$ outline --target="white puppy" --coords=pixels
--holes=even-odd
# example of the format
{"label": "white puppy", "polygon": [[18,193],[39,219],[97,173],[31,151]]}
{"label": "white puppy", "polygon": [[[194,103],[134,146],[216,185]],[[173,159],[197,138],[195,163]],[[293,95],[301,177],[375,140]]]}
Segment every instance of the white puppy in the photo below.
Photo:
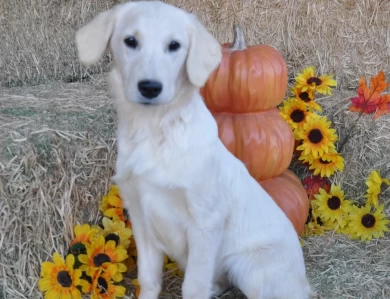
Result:
{"label": "white puppy", "polygon": [[126,2],[102,13],[77,32],[76,39],[81,62],[87,65],[97,62],[107,48],[111,49],[115,62],[110,78],[111,91],[116,101],[118,117],[118,155],[114,180],[118,184],[132,222],[138,251],[138,275],[141,286],[140,299],[156,299],[161,291],[163,262],[164,253],[179,263],[185,274],[182,291],[184,299],[207,299],[222,292],[231,285],[237,286],[250,299],[280,298],[307,299],[311,293],[306,274],[303,256],[298,238],[290,221],[272,199],[251,176],[242,162],[235,158],[220,141],[216,122],[204,103],[199,93],[199,89],[221,60],[221,47],[218,42],[193,15],[173,6],[156,1]]}

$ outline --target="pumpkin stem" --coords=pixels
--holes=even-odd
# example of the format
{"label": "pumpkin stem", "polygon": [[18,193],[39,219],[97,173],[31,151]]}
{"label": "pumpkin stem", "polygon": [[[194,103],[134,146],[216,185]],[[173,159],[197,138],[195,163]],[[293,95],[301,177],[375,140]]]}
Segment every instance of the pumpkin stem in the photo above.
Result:
{"label": "pumpkin stem", "polygon": [[233,26],[234,38],[233,42],[229,48],[229,49],[234,50],[243,50],[247,48],[245,38],[244,33],[240,27],[236,22]]}

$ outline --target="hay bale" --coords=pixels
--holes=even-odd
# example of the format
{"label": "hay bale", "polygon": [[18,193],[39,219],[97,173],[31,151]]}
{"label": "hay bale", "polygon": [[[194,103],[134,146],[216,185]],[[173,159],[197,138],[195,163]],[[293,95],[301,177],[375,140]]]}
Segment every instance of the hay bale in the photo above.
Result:
{"label": "hay bale", "polygon": [[[315,65],[323,73],[332,73],[336,75],[339,83],[338,88],[355,88],[359,77],[363,75],[372,75],[382,69],[386,72],[390,72],[390,2],[381,0],[360,1],[350,0],[341,1],[277,0],[236,0],[232,1],[224,0],[215,1],[201,0],[169,0],[168,2],[196,13],[221,42],[231,39],[231,29],[233,21],[239,21],[245,29],[248,43],[266,43],[274,46],[282,52],[288,63],[291,77],[304,66]],[[74,37],[75,30],[88,21],[99,12],[104,10],[124,0],[79,1],[43,0],[26,1],[20,0],[2,0],[0,4],[0,23],[2,27],[0,34],[0,81],[3,86],[44,83],[50,80],[77,81],[92,74],[108,70],[110,57],[106,56],[98,65],[87,69],[81,67],[77,59]]]}
{"label": "hay bale", "polygon": [[[107,83],[102,76],[96,76],[91,82],[67,84],[56,82],[44,85],[0,90],[0,299],[41,299],[42,295],[37,286],[42,261],[52,260],[52,255],[55,251],[66,255],[69,242],[73,237],[73,226],[81,223],[98,224],[102,218],[98,208],[102,197],[108,191],[114,171],[117,149],[115,134],[117,118],[113,102],[107,91]],[[390,298],[390,232],[383,238],[366,244],[346,238],[331,231],[322,236],[307,238],[304,249],[306,265],[311,283],[322,299],[360,298],[369,299]],[[390,160],[388,156],[390,149],[390,114],[373,121],[371,116],[364,116],[357,120],[358,114],[346,111],[350,97],[355,95],[354,91],[336,91],[332,97],[323,97],[319,102],[337,130],[342,144],[348,133],[353,133],[341,152],[345,158],[345,170],[332,178],[334,183],[341,183],[347,198],[357,202],[364,201],[365,181],[371,169],[380,169],[383,176],[390,178]],[[159,298],[181,298],[181,279],[166,275],[163,295]],[[384,202],[386,215],[390,215],[390,187],[385,187],[379,201]],[[128,292],[127,299],[133,298],[130,277],[126,276],[124,284]],[[238,292],[230,292],[219,299],[244,299]],[[296,162],[291,168],[296,172],[299,166]]]}

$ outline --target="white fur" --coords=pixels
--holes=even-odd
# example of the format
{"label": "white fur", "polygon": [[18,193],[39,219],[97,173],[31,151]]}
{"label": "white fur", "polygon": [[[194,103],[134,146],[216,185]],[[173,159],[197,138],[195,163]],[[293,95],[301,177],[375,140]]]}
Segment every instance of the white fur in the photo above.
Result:
{"label": "white fur", "polygon": [[[185,277],[182,290],[184,299],[207,299],[222,292],[231,285],[239,287],[249,299],[303,299],[310,298],[311,291],[306,275],[303,255],[297,235],[291,223],[283,212],[263,189],[250,175],[242,162],[235,158],[220,141],[216,122],[202,100],[198,91],[221,60],[221,49],[219,44],[195,17],[178,8],[156,1],[141,1],[122,4],[100,15],[78,32],[76,38],[80,59],[84,64],[91,64],[99,60],[108,44],[114,56],[115,65],[109,77],[111,92],[116,102],[118,117],[118,155],[114,180],[118,185],[131,219],[138,250],[138,275],[141,286],[140,299],[156,299],[160,293],[164,253],[177,261],[185,272]],[[144,99],[137,89],[137,82],[146,79],[159,80],[163,85],[163,91],[149,106],[143,105]],[[129,49],[122,40],[129,35],[135,35],[140,43],[139,49]],[[172,54],[165,49],[172,39],[179,41],[182,47]]]}

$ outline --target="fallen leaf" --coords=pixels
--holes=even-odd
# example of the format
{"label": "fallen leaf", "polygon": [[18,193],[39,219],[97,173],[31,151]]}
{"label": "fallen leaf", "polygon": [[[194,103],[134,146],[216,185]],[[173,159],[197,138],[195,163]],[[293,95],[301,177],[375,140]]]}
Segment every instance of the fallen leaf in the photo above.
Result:
{"label": "fallen leaf", "polygon": [[376,112],[374,119],[386,114],[389,113],[389,109],[390,95],[386,94],[386,95],[381,94],[390,84],[387,82],[383,71],[380,71],[376,77],[371,77],[371,82],[369,90],[364,77],[361,77],[359,83],[359,87],[357,91],[358,96],[350,99],[352,104],[349,108],[350,111],[359,112],[363,114],[371,114]]}
{"label": "fallen leaf", "polygon": [[321,188],[327,191],[329,191],[331,186],[330,185],[329,180],[325,177],[323,178],[319,176],[307,176],[302,182],[308,196],[309,200],[311,200],[315,199],[315,195],[319,193],[319,189]]}
{"label": "fallen leaf", "polygon": [[386,114],[389,114],[390,112],[390,94],[385,94],[387,95],[383,95],[383,97],[386,97],[386,102],[384,102],[380,108],[380,109],[377,110],[374,116],[374,120]]}

